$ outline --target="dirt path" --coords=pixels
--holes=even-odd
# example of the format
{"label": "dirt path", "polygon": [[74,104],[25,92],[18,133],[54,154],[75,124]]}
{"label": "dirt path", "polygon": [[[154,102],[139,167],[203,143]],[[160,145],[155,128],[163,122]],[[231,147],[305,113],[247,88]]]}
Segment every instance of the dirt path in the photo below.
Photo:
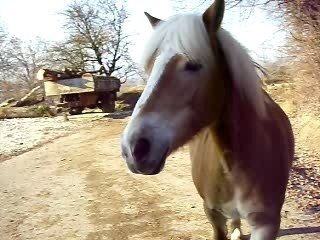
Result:
{"label": "dirt path", "polygon": [[[83,129],[75,134],[60,138],[41,147],[0,163],[0,240],[18,239],[23,240],[31,239],[35,240],[54,239],[82,239],[95,240],[102,239],[155,240],[180,239],[191,240],[211,239],[211,228],[203,213],[201,200],[196,193],[191,180],[188,152],[186,147],[177,152],[169,158],[164,172],[156,176],[141,176],[130,174],[120,156],[119,137],[126,123],[126,120],[104,120],[96,122],[95,127]],[[282,228],[288,229],[280,233],[288,234],[280,238],[285,240],[302,239],[314,240],[320,238],[320,222],[316,215],[307,215],[297,208],[296,199],[290,199],[284,207]],[[308,231],[319,233],[304,234]]]}

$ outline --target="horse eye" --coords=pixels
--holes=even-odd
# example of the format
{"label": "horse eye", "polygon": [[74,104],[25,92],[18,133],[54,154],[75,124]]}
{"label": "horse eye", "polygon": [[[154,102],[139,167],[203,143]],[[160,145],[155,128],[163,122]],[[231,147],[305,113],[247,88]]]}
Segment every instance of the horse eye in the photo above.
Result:
{"label": "horse eye", "polygon": [[187,62],[184,69],[187,71],[194,72],[195,72],[199,71],[202,67],[203,66],[199,63],[190,61],[191,62]]}

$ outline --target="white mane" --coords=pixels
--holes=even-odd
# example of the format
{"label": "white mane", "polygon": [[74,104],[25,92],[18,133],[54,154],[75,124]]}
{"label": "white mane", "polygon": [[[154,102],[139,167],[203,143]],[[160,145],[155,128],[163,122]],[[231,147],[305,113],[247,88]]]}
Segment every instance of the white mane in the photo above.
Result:
{"label": "white mane", "polygon": [[[146,46],[141,60],[142,66],[146,67],[146,65],[152,57],[156,57],[158,53],[167,48],[172,48],[176,53],[183,54],[191,60],[195,60],[206,66],[212,66],[213,62],[220,60],[214,58],[210,42],[209,36],[206,29],[201,15],[191,14],[186,14],[184,15],[177,15],[163,22],[156,26]],[[261,117],[265,115],[265,106],[263,93],[261,87],[261,82],[251,58],[243,46],[236,40],[225,30],[220,28],[216,34],[222,48],[228,64],[229,69],[236,87],[241,91],[246,98],[254,107]]]}
{"label": "white mane", "polygon": [[194,60],[201,61],[202,64],[207,64],[212,63],[213,58],[208,35],[205,28],[200,16],[192,14],[186,14],[184,15],[180,15],[174,16],[168,20],[156,26],[144,50],[141,63],[143,67],[148,63],[149,59],[153,57],[153,55],[169,47],[177,53],[182,54],[189,58],[190,60]]}
{"label": "white mane", "polygon": [[221,29],[217,32],[217,36],[227,61],[229,69],[236,87],[242,92],[244,96],[254,107],[257,113],[262,117],[264,117],[266,113],[266,108],[265,104],[264,95],[261,85],[261,80],[256,71],[256,68],[253,62],[246,49],[225,30]]}

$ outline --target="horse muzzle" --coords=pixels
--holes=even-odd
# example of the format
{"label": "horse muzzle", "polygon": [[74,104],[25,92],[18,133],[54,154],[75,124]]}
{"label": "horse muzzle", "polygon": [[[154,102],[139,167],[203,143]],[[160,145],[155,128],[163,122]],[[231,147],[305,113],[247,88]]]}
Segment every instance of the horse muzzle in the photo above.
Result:
{"label": "horse muzzle", "polygon": [[127,165],[131,172],[138,174],[153,175],[157,174],[161,172],[165,164],[165,162],[169,152],[169,146],[168,141],[159,139],[153,139],[152,137],[140,136],[130,136],[132,137],[126,140],[123,137],[121,147],[122,145],[122,156],[126,161]]}

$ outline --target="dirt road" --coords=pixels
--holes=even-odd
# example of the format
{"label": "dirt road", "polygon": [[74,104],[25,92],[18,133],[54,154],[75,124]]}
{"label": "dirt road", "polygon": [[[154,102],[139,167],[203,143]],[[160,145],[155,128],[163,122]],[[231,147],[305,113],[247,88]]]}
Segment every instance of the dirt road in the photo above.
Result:
{"label": "dirt road", "polygon": [[[100,239],[131,240],[161,240],[178,239],[191,240],[211,239],[211,228],[203,212],[201,200],[197,194],[191,180],[189,160],[187,147],[183,148],[169,158],[164,172],[156,176],[141,176],[130,174],[120,155],[119,138],[127,119],[119,120],[104,119],[82,129],[77,133],[62,137],[23,154],[0,163],[0,240],[8,240],[81,239],[96,240]],[[284,207],[282,228],[287,229],[280,232],[283,240],[304,239],[313,240],[320,239],[320,226],[319,219],[316,214],[306,214],[297,208],[296,199],[290,198]]]}

